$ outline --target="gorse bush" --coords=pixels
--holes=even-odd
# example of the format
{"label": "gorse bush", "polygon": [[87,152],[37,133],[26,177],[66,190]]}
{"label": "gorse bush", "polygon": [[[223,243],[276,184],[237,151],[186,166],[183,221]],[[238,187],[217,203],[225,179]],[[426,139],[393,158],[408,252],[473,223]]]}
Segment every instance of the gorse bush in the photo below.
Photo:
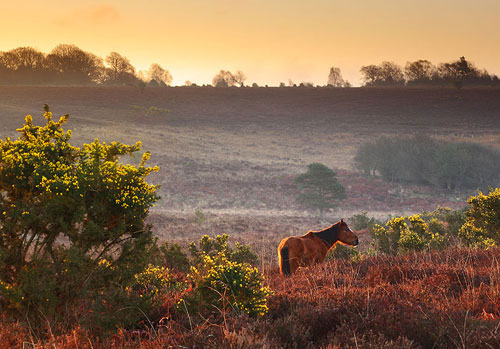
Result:
{"label": "gorse bush", "polygon": [[[184,278],[179,280],[167,267],[149,264],[141,272],[134,275],[134,279],[126,289],[127,300],[128,306],[136,312],[140,312],[146,315],[148,321],[158,321],[165,316],[165,311],[169,304],[174,305],[173,299],[178,298],[183,290],[185,290],[187,286]],[[133,323],[129,324],[133,326],[137,324]]]}
{"label": "gorse bush", "polygon": [[185,272],[189,271],[190,262],[188,256],[184,252],[179,244],[166,242],[159,246],[160,258],[160,264],[181,272]]}
{"label": "gorse bush", "polygon": [[171,277],[169,269],[165,267],[161,266],[156,266],[149,264],[143,271],[135,275],[135,282],[133,286],[134,291],[138,293],[141,298],[148,297],[155,297],[162,294],[167,290],[177,287],[175,280]]}
{"label": "gorse bush", "polygon": [[190,308],[202,312],[206,310],[216,313],[234,311],[241,314],[245,313],[251,316],[261,316],[268,312],[267,301],[267,297],[271,295],[271,290],[267,287],[263,287],[264,276],[254,267],[247,263],[236,262],[228,259],[222,251],[213,257],[207,254],[203,254],[203,261],[196,267],[192,267],[189,276],[194,286],[194,291],[185,298],[188,303]]}
{"label": "gorse bush", "polygon": [[[423,216],[418,214],[413,216],[403,217],[397,217],[390,219],[383,227],[377,224],[374,228],[373,233],[374,238],[373,242],[377,251],[387,254],[394,255],[401,253],[420,251],[424,249],[438,249],[444,247],[447,241],[443,235],[438,232],[432,232],[429,228],[429,224],[421,217]],[[433,221],[435,227],[437,222]]]}
{"label": "gorse bush", "polygon": [[[191,271],[189,277],[193,286],[192,291],[186,295],[184,301],[192,312],[224,312],[233,310],[240,314],[245,313],[255,317],[267,313],[267,298],[271,293],[270,289],[263,286],[264,276],[253,265],[257,264],[258,258],[249,246],[243,245],[236,242],[234,248],[228,244],[229,235],[223,234],[212,238],[205,234],[197,245],[194,241],[190,244],[189,249],[191,256]],[[183,305],[180,305],[181,310]]]}
{"label": "gorse bush", "polygon": [[140,150],[140,143],[129,145],[118,143],[105,144],[97,140],[80,148],[70,145],[71,131],[64,132],[63,127],[69,117],[65,115],[55,122],[47,106],[44,115],[47,123],[43,126],[34,126],[32,117],[28,115],[24,126],[18,130],[20,137],[14,141],[8,138],[0,141],[0,282],[0,306],[7,306],[24,314],[40,314],[52,320],[63,319],[67,322],[80,314],[65,312],[79,299],[88,302],[87,308],[113,303],[110,299],[134,279],[134,275],[142,271],[146,263],[148,249],[153,243],[151,231],[144,221],[150,209],[158,199],[156,186],[148,184],[145,179],[149,174],[158,169],[144,166],[150,155],[146,152],[138,166],[124,165],[118,161],[121,155],[128,155]]}
{"label": "gorse bush", "polygon": [[459,236],[465,244],[471,246],[488,247],[496,245],[500,243],[500,188],[496,188],[486,195],[481,192],[476,196],[469,197],[468,201],[469,207],[465,214],[466,220],[459,232]]}
{"label": "gorse bush", "polygon": [[258,261],[257,255],[251,250],[249,246],[240,244],[237,241],[234,248],[230,246],[228,242],[229,236],[228,234],[221,234],[223,235],[218,235],[214,238],[210,238],[207,234],[201,237],[198,247],[194,241],[188,246],[192,257],[192,265],[197,265],[203,262],[206,256],[214,257],[222,253],[227,260],[242,263],[247,263],[252,265],[256,265]]}
{"label": "gorse bush", "polygon": [[375,141],[366,143],[359,148],[355,157],[356,166],[367,175],[378,175],[387,181],[391,181],[431,185],[451,189],[469,189],[486,188],[500,184],[500,152],[496,150],[475,143],[452,143],[435,140],[427,136],[419,135],[409,138],[396,138],[382,137]]}

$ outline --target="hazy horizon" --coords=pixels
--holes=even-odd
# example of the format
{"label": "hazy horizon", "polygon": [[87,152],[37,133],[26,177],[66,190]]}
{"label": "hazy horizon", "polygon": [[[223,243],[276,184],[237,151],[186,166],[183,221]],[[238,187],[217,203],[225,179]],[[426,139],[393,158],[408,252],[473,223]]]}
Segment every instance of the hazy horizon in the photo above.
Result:
{"label": "hazy horizon", "polygon": [[310,2],[278,0],[271,2],[245,0],[237,2],[207,0],[202,3],[190,0],[180,2],[153,0],[146,4],[133,1],[85,1],[75,4],[62,1],[43,2],[37,0],[4,4],[4,13],[9,14],[0,24],[2,35],[0,50],[5,51],[21,46],[31,46],[47,53],[60,43],[74,44],[81,48],[104,58],[113,50],[127,57],[137,70],[147,70],[151,63],[158,63],[173,74],[173,85],[182,85],[187,80],[199,84],[211,83],[213,76],[220,70],[243,71],[248,78],[247,83],[277,85],[290,79],[295,83],[306,82],[325,85],[330,66],[340,67],[343,77],[356,86],[360,84],[360,67],[389,60],[404,66],[407,61],[427,59],[435,64],[455,60],[463,55],[478,67],[487,69],[490,73],[500,75],[500,37],[495,26],[496,16],[500,11],[500,2],[492,0],[479,0],[471,8],[465,0],[408,1],[403,4],[397,1],[334,1],[318,0]]}

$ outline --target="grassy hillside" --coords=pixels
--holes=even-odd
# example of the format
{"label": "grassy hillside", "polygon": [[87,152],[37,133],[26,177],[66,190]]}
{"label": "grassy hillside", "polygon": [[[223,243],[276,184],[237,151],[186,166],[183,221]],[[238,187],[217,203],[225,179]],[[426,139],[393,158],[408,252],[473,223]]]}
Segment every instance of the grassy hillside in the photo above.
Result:
{"label": "grassy hillside", "polygon": [[[471,141],[496,146],[500,136],[500,89],[410,89],[368,88],[332,89],[284,88],[146,88],[143,93],[135,87],[1,87],[0,92],[0,136],[14,135],[26,113],[31,113],[39,123],[42,104],[48,103],[55,114],[70,113],[68,127],[74,131],[76,143],[88,142],[99,136],[100,140],[130,143],[140,140],[144,143],[143,149],[152,151],[152,162],[160,166],[160,171],[153,180],[162,186],[160,193],[163,198],[157,208],[178,213],[193,213],[196,207],[216,213],[250,214],[256,211],[262,214],[315,215],[302,209],[295,201],[296,191],[292,178],[304,170],[307,164],[317,161],[340,171],[339,180],[347,189],[347,199],[334,217],[347,216],[361,211],[380,216],[434,209],[436,205],[455,206],[471,193],[464,193],[430,190],[420,187],[388,184],[358,175],[353,166],[353,158],[359,145],[383,135],[399,135],[421,133],[441,139],[456,141]],[[140,156],[129,161],[139,163]]]}

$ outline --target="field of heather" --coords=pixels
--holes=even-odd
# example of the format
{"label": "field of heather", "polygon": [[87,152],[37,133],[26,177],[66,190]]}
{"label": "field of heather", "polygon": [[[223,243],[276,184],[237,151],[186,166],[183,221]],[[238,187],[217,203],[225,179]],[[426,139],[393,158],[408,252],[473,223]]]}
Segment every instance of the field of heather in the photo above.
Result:
{"label": "field of heather", "polygon": [[[62,321],[32,324],[27,320],[13,320],[0,313],[0,347],[115,347],[157,347],[306,348],[310,347],[373,348],[495,348],[500,346],[500,271],[498,262],[499,248],[484,250],[454,247],[438,252],[427,251],[394,257],[370,255],[371,237],[367,230],[358,232],[362,257],[354,261],[333,259],[309,269],[302,269],[290,278],[280,277],[277,266],[276,247],[282,238],[325,227],[342,217],[347,219],[362,212],[384,221],[387,217],[433,210],[439,206],[461,209],[472,192],[449,190],[407,184],[389,183],[377,178],[364,177],[356,168],[353,160],[359,145],[383,135],[405,137],[421,133],[441,140],[475,142],[495,147],[500,143],[500,89],[427,89],[353,88],[349,89],[267,88],[146,88],[143,92],[133,87],[0,87],[0,138],[16,137],[15,129],[22,125],[26,114],[34,115],[34,123],[43,124],[42,107],[47,102],[55,115],[71,114],[66,127],[73,130],[73,144],[79,145],[97,138],[107,142],[118,141],[129,144],[142,141],[144,151],[152,151],[150,163],[161,169],[147,178],[149,182],[160,185],[160,200],[147,219],[160,242],[179,243],[184,249],[203,235],[229,234],[233,242],[249,245],[258,257],[257,265],[272,293],[268,300],[269,312],[258,318],[219,309],[207,314],[190,313],[177,306],[187,290],[174,290],[165,298],[154,319],[146,317],[138,326],[105,333],[79,326],[72,328],[51,326]],[[298,191],[293,179],[311,162],[320,162],[335,170],[348,196],[340,206],[322,217],[295,202]],[[139,164],[140,156],[124,158],[125,163]],[[172,277],[184,283],[186,276],[176,272]],[[81,304],[76,315],[83,311],[85,304]]]}
{"label": "field of heather", "polygon": [[177,310],[167,300],[163,310],[165,316],[158,327],[152,328],[147,323],[139,330],[122,330],[105,338],[78,328],[67,334],[49,336],[49,341],[43,341],[31,334],[28,327],[0,318],[0,343],[2,347],[35,347],[80,348],[103,347],[114,348],[131,347],[152,348],[161,347],[302,348],[320,347],[325,348],[498,348],[500,344],[500,286],[499,249],[477,250],[452,248],[442,252],[425,252],[399,257],[368,257],[359,262],[333,260],[309,269],[303,269],[289,279],[281,278],[275,269],[266,272],[266,283],[275,293],[270,297],[268,314],[258,319],[232,313],[215,313],[207,318]]}

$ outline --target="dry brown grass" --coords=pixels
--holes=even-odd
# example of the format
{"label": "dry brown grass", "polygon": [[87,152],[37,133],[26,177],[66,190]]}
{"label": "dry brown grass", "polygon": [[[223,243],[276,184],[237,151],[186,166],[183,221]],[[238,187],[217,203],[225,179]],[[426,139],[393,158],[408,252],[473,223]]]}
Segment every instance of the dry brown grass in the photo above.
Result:
{"label": "dry brown grass", "polygon": [[368,257],[357,263],[340,260],[333,260],[311,268],[303,269],[290,278],[281,278],[276,267],[266,271],[267,284],[276,292],[269,300],[270,312],[262,318],[255,319],[240,315],[215,313],[209,318],[174,310],[170,310],[170,316],[152,328],[141,330],[120,330],[114,335],[100,337],[77,328],[72,332],[41,339],[30,337],[28,329],[19,323],[1,319],[0,346],[18,345],[24,341],[45,347],[71,348],[78,347],[121,347],[138,346],[148,348],[160,346],[247,347],[282,347],[286,348],[325,347],[382,347],[387,348],[410,347],[424,347],[497,348],[500,344],[500,269],[498,257],[500,249],[480,250],[452,248],[441,252],[425,252],[399,257]]}

